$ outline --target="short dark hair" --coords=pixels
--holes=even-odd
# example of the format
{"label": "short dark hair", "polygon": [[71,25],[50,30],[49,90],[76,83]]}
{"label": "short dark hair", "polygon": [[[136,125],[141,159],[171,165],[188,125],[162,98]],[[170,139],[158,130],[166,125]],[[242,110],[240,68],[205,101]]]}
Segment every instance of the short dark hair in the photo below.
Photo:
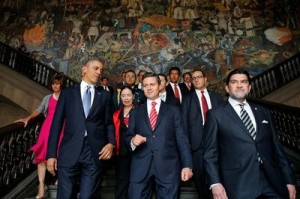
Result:
{"label": "short dark hair", "polygon": [[136,79],[136,75],[134,71],[133,70],[129,70],[125,72],[127,73],[126,74],[130,72],[134,74]]}
{"label": "short dark hair", "polygon": [[105,63],[105,59],[101,57],[99,58],[91,58],[87,60],[84,64],[84,66],[89,64],[90,62],[94,61],[98,61],[103,64],[104,67]]}
{"label": "short dark hair", "polygon": [[59,72],[60,73],[56,73],[52,76],[51,80],[51,84],[56,83],[54,82],[58,82],[61,86],[60,87],[61,89],[65,87],[65,77],[63,73]]}
{"label": "short dark hair", "polygon": [[181,71],[179,67],[171,67],[169,70],[169,76],[172,70],[175,70],[179,72],[179,75],[181,75]]}
{"label": "short dark hair", "polygon": [[183,73],[182,77],[184,78],[185,75],[189,75],[191,77],[192,76],[190,72],[186,72],[184,73]]}
{"label": "short dark hair", "polygon": [[120,95],[121,94],[123,90],[128,89],[129,89],[134,96],[135,93],[132,87],[130,86],[125,85],[125,86],[122,87],[120,91]]}
{"label": "short dark hair", "polygon": [[156,74],[151,72],[147,72],[143,75],[142,80],[142,81],[146,78],[151,77],[155,77],[157,81],[157,82],[160,86],[161,83],[161,79],[160,81],[159,75]]}
{"label": "short dark hair", "polygon": [[247,70],[243,69],[242,69],[238,68],[240,69],[235,69],[229,72],[229,74],[227,76],[226,81],[226,85],[228,85],[232,76],[236,74],[242,74],[246,75],[248,80],[249,84],[251,84],[251,79],[249,74]]}
{"label": "short dark hair", "polygon": [[167,76],[165,74],[161,73],[157,74],[159,76],[163,76],[164,77],[166,82],[168,82]]}
{"label": "short dark hair", "polygon": [[141,70],[138,72],[138,76],[142,73],[146,73],[146,71],[145,70]]}
{"label": "short dark hair", "polygon": [[109,81],[108,77],[105,76],[101,77],[100,81],[101,80],[102,82],[105,78],[108,82]]}
{"label": "short dark hair", "polygon": [[192,73],[197,72],[201,72],[204,78],[205,76],[206,78],[206,75],[204,71],[202,69],[198,68],[196,69],[194,69]]}

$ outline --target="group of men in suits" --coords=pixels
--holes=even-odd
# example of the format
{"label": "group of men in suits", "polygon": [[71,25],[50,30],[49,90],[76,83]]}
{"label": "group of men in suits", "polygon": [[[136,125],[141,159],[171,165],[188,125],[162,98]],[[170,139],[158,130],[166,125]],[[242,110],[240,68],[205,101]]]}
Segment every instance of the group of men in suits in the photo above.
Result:
{"label": "group of men in suits", "polygon": [[[170,82],[167,86],[167,77],[162,74],[144,73],[142,79],[143,98],[137,100],[140,105],[131,111],[127,136],[127,144],[132,154],[132,161],[128,194],[129,199],[147,199],[151,197],[152,189],[154,183],[157,198],[178,198],[180,181],[186,181],[194,176],[199,197],[203,199],[210,198],[210,189],[214,199],[269,198],[286,198],[295,199],[296,193],[294,175],[283,150],[278,140],[270,114],[265,108],[247,102],[246,97],[251,88],[249,75],[247,71],[238,69],[229,73],[226,84],[226,90],[229,95],[228,101],[224,103],[221,96],[206,89],[207,79],[204,72],[198,69],[187,75],[186,82],[179,87],[178,83],[180,78],[180,68],[172,67],[169,71]],[[59,99],[50,132],[47,156],[47,170],[54,175],[58,172],[58,189],[57,198],[76,198],[76,188],[79,184],[80,198],[99,198],[99,185],[104,162],[112,157],[115,143],[112,119],[112,101],[109,92],[96,90],[95,86],[100,77],[104,61],[97,59],[92,59],[82,66],[82,81],[80,85],[63,90]],[[242,122],[239,109],[241,102],[249,114],[256,132],[256,139],[250,136],[246,125]],[[126,71],[125,76],[125,84],[134,86],[136,76],[134,71]],[[64,135],[59,150],[58,145],[61,130],[64,126]],[[186,95],[184,85],[189,91]]]}

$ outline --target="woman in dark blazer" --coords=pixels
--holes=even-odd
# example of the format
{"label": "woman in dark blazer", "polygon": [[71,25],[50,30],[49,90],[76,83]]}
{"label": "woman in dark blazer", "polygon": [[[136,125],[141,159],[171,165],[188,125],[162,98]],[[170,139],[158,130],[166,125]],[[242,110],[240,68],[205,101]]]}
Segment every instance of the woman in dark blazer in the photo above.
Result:
{"label": "woman in dark blazer", "polygon": [[128,197],[129,176],[130,172],[131,158],[131,154],[128,149],[126,145],[126,135],[128,127],[130,111],[135,107],[133,103],[134,99],[134,93],[133,89],[129,86],[124,86],[120,92],[120,97],[123,105],[119,109],[114,112],[113,117],[113,121],[115,128],[116,147],[115,154],[116,154],[115,158],[116,180],[115,199],[127,199]]}

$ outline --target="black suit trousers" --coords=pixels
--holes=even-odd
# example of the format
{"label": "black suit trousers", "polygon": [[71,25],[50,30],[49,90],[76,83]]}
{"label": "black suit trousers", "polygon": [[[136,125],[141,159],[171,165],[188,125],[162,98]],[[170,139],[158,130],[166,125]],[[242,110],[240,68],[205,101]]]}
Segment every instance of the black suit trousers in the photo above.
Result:
{"label": "black suit trousers", "polygon": [[194,179],[199,199],[208,199],[210,198],[209,193],[209,186],[206,179],[204,168],[204,153],[202,149],[197,149],[199,150],[192,151],[193,169],[193,175],[194,173],[193,179]]}
{"label": "black suit trousers", "polygon": [[[57,199],[72,199],[77,198],[78,190],[80,195],[80,199],[87,199],[96,198],[100,181],[101,168],[97,166],[92,156],[89,144],[87,138],[85,138],[83,146],[78,162],[72,167],[58,167],[58,184]],[[77,189],[79,185],[79,190]]]}

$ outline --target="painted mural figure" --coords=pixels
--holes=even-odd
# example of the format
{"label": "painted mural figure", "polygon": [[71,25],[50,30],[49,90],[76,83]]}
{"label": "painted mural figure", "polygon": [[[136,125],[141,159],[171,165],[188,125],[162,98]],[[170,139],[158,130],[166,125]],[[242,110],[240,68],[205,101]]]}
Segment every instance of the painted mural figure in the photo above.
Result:
{"label": "painted mural figure", "polygon": [[180,0],[172,0],[171,5],[171,16],[176,19],[183,19],[183,2]]}
{"label": "painted mural figure", "polygon": [[142,16],[142,15],[144,11],[144,9],[142,3],[141,4],[140,0],[129,0],[129,2],[127,6],[128,11],[128,15],[127,16],[129,20],[130,25],[133,25],[137,23],[137,18],[141,16]]}
{"label": "painted mural figure", "polygon": [[184,0],[183,2],[185,9],[184,18],[187,19],[194,19],[198,17],[197,10],[196,11],[198,4],[196,0]]}
{"label": "painted mural figure", "polygon": [[222,40],[221,43],[221,48],[225,50],[226,54],[226,64],[229,70],[232,66],[231,65],[231,60],[232,50],[236,41],[237,41],[238,37],[236,36],[232,38],[230,35],[225,35]]}
{"label": "painted mural figure", "polygon": [[[90,26],[88,30],[88,33],[87,34],[90,42],[95,43],[97,40],[99,36],[100,32],[99,30],[100,22],[98,18],[99,16],[95,14],[94,14],[93,18],[90,21]],[[101,13],[100,14],[101,16]]]}

